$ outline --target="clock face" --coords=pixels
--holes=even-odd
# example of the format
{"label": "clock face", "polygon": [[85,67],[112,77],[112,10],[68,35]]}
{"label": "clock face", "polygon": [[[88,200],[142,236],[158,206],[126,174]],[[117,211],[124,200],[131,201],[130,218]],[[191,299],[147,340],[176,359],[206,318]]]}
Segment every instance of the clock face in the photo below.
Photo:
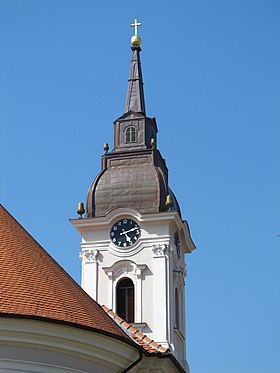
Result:
{"label": "clock face", "polygon": [[124,219],[117,221],[112,227],[110,232],[110,236],[111,240],[116,246],[124,248],[127,247],[132,246],[139,238],[141,233],[139,225],[134,221],[130,219]]}

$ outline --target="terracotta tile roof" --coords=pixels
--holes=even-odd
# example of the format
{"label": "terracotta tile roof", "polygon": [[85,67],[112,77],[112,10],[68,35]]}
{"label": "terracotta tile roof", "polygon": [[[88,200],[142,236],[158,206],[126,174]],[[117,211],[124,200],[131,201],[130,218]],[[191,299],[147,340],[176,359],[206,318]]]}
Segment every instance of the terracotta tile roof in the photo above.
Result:
{"label": "terracotta tile roof", "polygon": [[135,341],[145,350],[151,354],[155,353],[159,354],[158,353],[166,355],[170,354],[170,350],[153,341],[144,334],[135,328],[124,320],[118,315],[110,309],[104,305],[102,307],[111,317],[116,323],[122,327],[131,338],[131,339]]}
{"label": "terracotta tile roof", "polygon": [[0,316],[15,316],[45,319],[45,320],[72,324],[79,327],[93,328],[103,333],[119,337],[131,343],[129,336],[105,313],[102,308],[85,293],[80,287],[16,220],[0,204]]}

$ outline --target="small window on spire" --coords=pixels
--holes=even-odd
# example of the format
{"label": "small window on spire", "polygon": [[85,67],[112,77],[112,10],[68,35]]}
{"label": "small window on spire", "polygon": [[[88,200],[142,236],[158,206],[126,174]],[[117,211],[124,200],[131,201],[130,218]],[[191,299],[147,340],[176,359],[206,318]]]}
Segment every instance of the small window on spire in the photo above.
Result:
{"label": "small window on spire", "polygon": [[133,126],[128,126],[125,131],[125,142],[127,143],[131,143],[136,142],[136,128]]}

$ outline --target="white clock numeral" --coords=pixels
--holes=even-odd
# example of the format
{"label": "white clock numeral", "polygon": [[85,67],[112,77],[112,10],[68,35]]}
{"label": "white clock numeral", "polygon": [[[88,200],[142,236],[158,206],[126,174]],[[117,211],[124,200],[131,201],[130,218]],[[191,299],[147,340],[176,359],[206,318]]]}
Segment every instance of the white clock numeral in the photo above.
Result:
{"label": "white clock numeral", "polygon": [[127,224],[127,220],[125,220],[127,219],[123,220],[123,224]]}
{"label": "white clock numeral", "polygon": [[120,225],[121,227],[122,222],[120,221],[117,223],[119,227]]}
{"label": "white clock numeral", "polygon": [[137,240],[137,238],[138,237],[134,236],[134,240]]}
{"label": "white clock numeral", "polygon": [[118,240],[118,246],[122,245],[121,244],[120,240],[119,242]]}
{"label": "white clock numeral", "polygon": [[113,232],[111,232],[111,236],[114,236],[115,233]]}
{"label": "white clock numeral", "polygon": [[113,238],[113,242],[116,242],[116,238]]}
{"label": "white clock numeral", "polygon": [[127,245],[125,241],[123,244],[123,247],[126,247]]}
{"label": "white clock numeral", "polygon": [[114,226],[113,229],[115,232],[117,230],[117,226]]}

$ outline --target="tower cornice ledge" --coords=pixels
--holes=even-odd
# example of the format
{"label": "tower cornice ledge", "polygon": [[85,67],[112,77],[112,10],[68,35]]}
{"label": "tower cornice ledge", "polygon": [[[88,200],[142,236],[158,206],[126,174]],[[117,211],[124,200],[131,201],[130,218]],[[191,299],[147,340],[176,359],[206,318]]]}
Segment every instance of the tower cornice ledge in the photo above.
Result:
{"label": "tower cornice ledge", "polygon": [[165,212],[154,213],[150,214],[141,214],[137,211],[133,209],[125,208],[119,208],[119,209],[111,211],[106,215],[101,217],[78,218],[70,219],[69,220],[76,228],[81,227],[86,228],[88,227],[89,229],[95,226],[101,227],[102,226],[106,227],[111,224],[115,220],[120,217],[128,216],[132,216],[136,218],[141,222],[148,222],[152,224],[156,224],[159,222],[164,222],[172,220],[179,226],[185,223],[184,221],[182,222],[178,212],[173,210]]}
{"label": "tower cornice ledge", "polygon": [[191,238],[188,224],[186,221],[182,221],[178,212],[174,210],[169,211],[165,212],[148,214],[142,214],[135,210],[131,209],[120,208],[110,212],[106,216],[102,217],[70,219],[70,221],[82,236],[87,231],[97,229],[109,229],[113,222],[121,218],[128,217],[132,217],[136,219],[143,224],[147,224],[150,226],[157,225],[161,223],[164,224],[168,223],[174,226],[174,229],[179,230],[183,233],[185,243],[182,248],[185,253],[190,253],[196,248],[194,243]]}

